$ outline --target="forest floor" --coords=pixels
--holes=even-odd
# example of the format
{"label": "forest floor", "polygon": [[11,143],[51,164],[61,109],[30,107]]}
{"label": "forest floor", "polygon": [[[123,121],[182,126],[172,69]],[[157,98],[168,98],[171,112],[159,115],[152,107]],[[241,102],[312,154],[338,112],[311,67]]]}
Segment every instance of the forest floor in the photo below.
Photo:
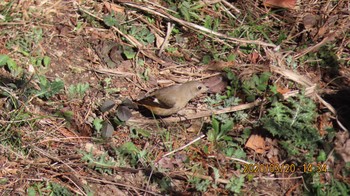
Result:
{"label": "forest floor", "polygon": [[[239,1],[211,0],[122,1],[64,0],[26,1],[5,0],[0,2],[0,164],[0,195],[231,195],[350,195],[350,88],[350,2],[345,0],[307,0],[297,3],[293,0]],[[136,100],[158,88],[191,81],[200,80],[210,85],[210,91],[195,98],[178,114],[161,118],[144,117],[127,100]]]}

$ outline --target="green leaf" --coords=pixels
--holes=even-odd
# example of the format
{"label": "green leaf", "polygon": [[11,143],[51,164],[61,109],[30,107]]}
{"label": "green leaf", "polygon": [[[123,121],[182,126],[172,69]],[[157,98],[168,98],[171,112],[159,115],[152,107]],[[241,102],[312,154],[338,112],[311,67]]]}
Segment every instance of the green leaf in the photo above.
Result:
{"label": "green leaf", "polygon": [[47,98],[47,99],[57,94],[64,88],[64,84],[61,80],[56,78],[53,82],[49,82],[46,78],[45,76],[39,76],[39,82],[40,90],[36,92],[39,93],[36,95],[42,98]]}
{"label": "green leaf", "polygon": [[133,59],[135,57],[136,53],[136,52],[130,50],[126,50],[123,52],[127,59]]}
{"label": "green leaf", "polygon": [[61,80],[56,78],[51,84],[51,94],[54,95],[59,93],[64,87],[64,82]]}
{"label": "green leaf", "polygon": [[317,156],[317,161],[320,162],[324,162],[327,158],[326,154],[322,149],[319,153],[318,158]]}
{"label": "green leaf", "polygon": [[125,143],[121,146],[119,148],[120,152],[124,154],[132,154],[130,155],[138,153],[141,151],[137,148],[137,146],[131,142],[127,142]]}
{"label": "green leaf", "polygon": [[239,177],[234,176],[230,179],[229,183],[224,187],[230,191],[238,194],[241,193],[241,188],[243,187],[244,183],[244,175],[240,175]]}
{"label": "green leaf", "polygon": [[143,136],[144,137],[149,138],[151,135],[152,134],[148,131],[143,129],[139,129],[138,128],[137,133]]}
{"label": "green leaf", "polygon": [[205,64],[209,64],[211,60],[211,57],[208,55],[204,55],[202,59],[202,63]]}
{"label": "green leaf", "polygon": [[36,192],[34,188],[33,187],[29,187],[27,190],[27,192],[28,196],[36,196]]}
{"label": "green leaf", "polygon": [[95,118],[93,121],[93,125],[95,129],[95,130],[100,131],[102,127],[102,124],[103,120],[99,118]]}
{"label": "green leaf", "polygon": [[7,66],[13,76],[16,76],[14,77],[21,75],[23,73],[23,69],[16,64],[16,63],[13,59],[9,58],[7,61]]}
{"label": "green leaf", "polygon": [[70,98],[79,97],[79,98],[83,97],[86,92],[89,88],[89,84],[87,83],[79,83],[75,85],[70,85],[68,89],[68,93]]}
{"label": "green leaf", "polygon": [[205,28],[211,29],[212,22],[212,18],[208,15],[206,15],[204,25]]}
{"label": "green leaf", "polygon": [[118,24],[118,22],[114,16],[112,15],[108,15],[104,17],[103,20],[106,25],[110,27],[114,26]]}
{"label": "green leaf", "polygon": [[225,123],[221,126],[221,131],[226,133],[227,132],[231,130],[232,130],[233,126],[234,125],[233,120],[229,119],[227,119]]}
{"label": "green leaf", "polygon": [[213,116],[212,118],[212,126],[215,132],[218,133],[219,132],[219,128],[220,124],[218,120],[216,120]]}
{"label": "green leaf", "polygon": [[235,61],[236,57],[236,55],[235,54],[231,54],[227,57],[227,61],[231,62]]}
{"label": "green leaf", "polygon": [[0,67],[1,67],[7,64],[7,62],[9,58],[7,55],[0,54]]}
{"label": "green leaf", "polygon": [[44,56],[43,61],[43,65],[46,67],[48,67],[49,63],[50,65],[51,59],[51,58],[47,56]]}

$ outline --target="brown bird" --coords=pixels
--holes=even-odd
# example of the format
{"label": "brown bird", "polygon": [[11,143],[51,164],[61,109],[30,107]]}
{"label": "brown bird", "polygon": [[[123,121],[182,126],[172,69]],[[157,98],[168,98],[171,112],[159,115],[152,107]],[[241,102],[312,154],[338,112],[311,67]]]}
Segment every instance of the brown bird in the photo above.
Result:
{"label": "brown bird", "polygon": [[189,101],[198,95],[203,93],[207,91],[208,89],[204,84],[198,81],[191,81],[179,85],[175,85],[167,87],[157,90],[146,97],[136,102],[137,104],[146,108],[150,111],[155,115],[160,116],[168,116],[176,113],[180,110],[186,106]]}

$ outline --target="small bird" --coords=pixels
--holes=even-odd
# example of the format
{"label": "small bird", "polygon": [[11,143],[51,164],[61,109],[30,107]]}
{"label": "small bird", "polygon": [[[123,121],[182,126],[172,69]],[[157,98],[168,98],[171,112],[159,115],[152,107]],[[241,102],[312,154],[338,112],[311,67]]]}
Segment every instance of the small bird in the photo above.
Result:
{"label": "small bird", "polygon": [[203,93],[207,91],[208,89],[204,84],[198,81],[191,81],[179,85],[175,85],[167,87],[157,90],[146,97],[136,102],[139,106],[144,107],[150,111],[155,115],[160,116],[169,116],[176,113],[180,110],[186,106],[189,101],[198,95]]}

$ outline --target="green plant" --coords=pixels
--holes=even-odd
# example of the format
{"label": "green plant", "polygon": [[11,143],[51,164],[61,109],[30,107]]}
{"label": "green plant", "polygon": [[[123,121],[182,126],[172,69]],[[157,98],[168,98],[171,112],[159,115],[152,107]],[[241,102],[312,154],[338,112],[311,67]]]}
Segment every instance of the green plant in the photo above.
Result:
{"label": "green plant", "polygon": [[135,166],[140,159],[141,159],[145,156],[145,152],[147,151],[141,150],[143,151],[139,150],[139,149],[134,143],[130,142],[127,142],[120,146],[121,147],[116,148],[116,152],[119,152],[116,154],[120,154],[121,156],[130,158],[130,161],[131,165]]}
{"label": "green plant", "polygon": [[132,49],[134,48],[128,47],[124,47],[123,50],[123,54],[125,55],[126,59],[134,59],[136,56],[136,52]]}
{"label": "green plant", "polygon": [[32,31],[24,33],[20,33],[17,35],[12,39],[6,42],[6,47],[9,49],[15,49],[17,53],[18,52],[27,57],[30,56],[33,49],[36,45],[40,43],[43,37],[43,30],[40,28],[33,27]]}
{"label": "green plant", "polygon": [[48,67],[51,61],[51,58],[47,56],[39,56],[37,57],[31,57],[31,64],[37,67],[45,66],[43,67],[47,68]]}
{"label": "green plant", "polygon": [[205,192],[211,184],[211,181],[209,180],[205,180],[195,177],[193,177],[189,179],[189,182],[195,186],[196,190],[200,191],[201,192]]}
{"label": "green plant", "polygon": [[264,72],[259,75],[254,74],[251,78],[248,78],[244,80],[242,84],[242,88],[247,97],[247,101],[250,102],[254,101],[256,98],[256,96],[262,96],[265,91],[267,90],[268,84],[269,79],[271,75],[272,74],[268,72]]}
{"label": "green plant", "polygon": [[49,195],[66,196],[71,196],[75,195],[71,192],[65,187],[57,183],[52,182],[51,182],[44,183],[35,183],[28,187],[27,192],[28,196],[45,195]]}
{"label": "green plant", "polygon": [[103,125],[103,121],[104,123],[103,119],[97,118],[96,117],[93,121],[93,125],[96,131],[99,133]]}
{"label": "green plant", "polygon": [[194,3],[190,0],[186,0],[188,1],[183,1],[179,2],[177,6],[178,6],[179,11],[182,17],[184,17],[186,21],[191,21],[193,19],[199,20],[200,18],[200,17],[197,13],[200,8],[203,7],[203,4],[196,4],[197,2]]}
{"label": "green plant", "polygon": [[9,22],[13,20],[13,16],[11,16],[11,12],[9,11],[11,11],[13,6],[15,2],[16,1],[10,1],[3,5],[1,2],[1,6],[2,6],[4,7],[0,7],[1,8],[3,8],[0,11],[0,13],[3,17],[4,15],[4,22]]}
{"label": "green plant", "polygon": [[308,98],[303,95],[299,95],[296,97],[287,99],[285,102],[280,102],[276,101],[272,103],[271,108],[267,110],[267,114],[263,116],[261,120],[263,127],[269,131],[273,136],[277,136],[281,139],[280,143],[285,150],[291,155],[299,155],[305,156],[305,153],[301,153],[301,151],[305,152],[306,149],[309,153],[310,159],[317,147],[317,143],[321,138],[314,124],[316,120],[317,115],[316,110],[316,106],[312,100]]}
{"label": "green plant", "polygon": [[[105,16],[104,16],[103,20],[106,25],[110,27],[114,26],[118,28],[121,28],[122,27],[122,23],[126,22],[125,21],[126,16],[120,13],[115,14],[113,13]],[[122,30],[124,29],[119,29]]]}
{"label": "green plant", "polygon": [[112,79],[110,78],[106,78],[103,80],[104,84],[103,87],[104,89],[107,94],[108,96],[108,94],[112,94],[117,93],[121,91],[121,88],[111,88]]}
{"label": "green plant", "polygon": [[34,91],[38,97],[48,99],[53,96],[61,92],[62,89],[63,91],[64,85],[63,81],[59,79],[55,79],[55,80],[51,82],[47,80],[48,79],[44,76],[40,76],[38,77],[39,81],[39,84],[40,90],[34,90]]}
{"label": "green plant", "polygon": [[73,97],[82,98],[86,92],[89,88],[89,84],[87,83],[79,83],[75,85],[70,85],[68,89],[68,94],[70,98],[75,98]]}
{"label": "green plant", "polygon": [[310,175],[306,176],[306,184],[309,185],[309,190],[304,190],[304,195],[333,195],[338,196],[347,195],[350,191],[350,185],[347,183],[339,181],[336,179],[332,177],[326,182],[324,182],[321,175],[323,174],[315,172],[317,173],[310,173]]}
{"label": "green plant", "polygon": [[228,190],[232,192],[237,194],[241,193],[241,189],[243,186],[245,181],[244,179],[244,175],[240,175],[239,177],[234,176],[230,179],[228,184],[224,187]]}
{"label": "green plant", "polygon": [[143,129],[139,128],[132,128],[134,129],[130,129],[130,138],[150,138],[151,134],[148,130]]}
{"label": "green plant", "polygon": [[0,54],[0,67],[6,66],[6,68],[10,70],[11,74],[15,77],[20,76],[23,74],[23,69],[19,66],[17,64],[13,59],[6,55],[2,54]]}
{"label": "green plant", "polygon": [[147,27],[139,27],[133,26],[128,30],[128,34],[132,35],[133,36],[144,45],[153,44],[155,40],[155,38],[154,34],[149,31]]}
{"label": "green plant", "polygon": [[220,24],[220,20],[218,18],[214,18],[214,20],[211,16],[207,15],[205,17],[204,27],[205,27],[214,31],[218,31],[218,28]]}
{"label": "green plant", "polygon": [[82,161],[83,161],[87,162],[89,166],[93,168],[97,171],[101,173],[113,174],[112,173],[112,166],[113,168],[116,164],[114,160],[109,160],[109,158],[107,158],[107,154],[103,154],[96,158],[94,157],[92,153],[92,148],[91,151],[88,153],[82,151],[81,153],[83,154]]}
{"label": "green plant", "polygon": [[212,120],[212,129],[209,130],[207,134],[208,138],[208,140],[215,143],[221,140],[231,140],[233,139],[226,134],[231,130],[232,130],[234,124],[232,119],[226,119],[222,122],[218,121],[213,115]]}

